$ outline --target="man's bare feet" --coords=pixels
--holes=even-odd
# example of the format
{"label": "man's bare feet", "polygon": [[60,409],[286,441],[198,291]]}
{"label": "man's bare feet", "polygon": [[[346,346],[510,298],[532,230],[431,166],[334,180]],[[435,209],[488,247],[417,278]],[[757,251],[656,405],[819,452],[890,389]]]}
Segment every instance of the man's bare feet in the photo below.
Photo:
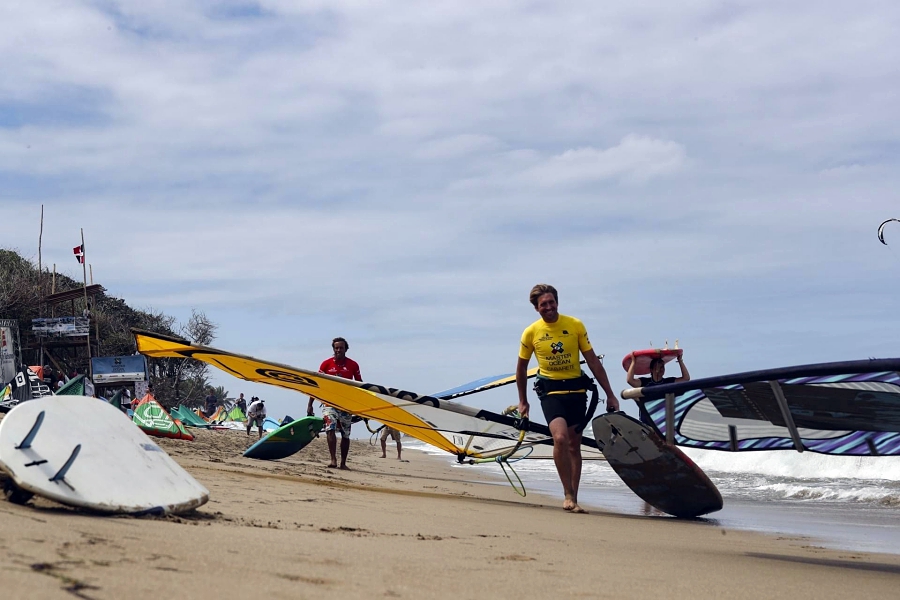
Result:
{"label": "man's bare feet", "polygon": [[563,506],[564,510],[574,513],[579,514],[585,514],[588,512],[581,508],[575,501],[570,499],[566,499]]}
{"label": "man's bare feet", "polygon": [[386,455],[384,454],[380,457],[382,458],[386,458]]}
{"label": "man's bare feet", "polygon": [[337,468],[337,464],[330,464],[326,466],[328,467],[326,468],[333,469]]}
{"label": "man's bare feet", "polygon": [[340,468],[341,470],[345,470],[349,471],[351,469],[345,465],[341,465]]}

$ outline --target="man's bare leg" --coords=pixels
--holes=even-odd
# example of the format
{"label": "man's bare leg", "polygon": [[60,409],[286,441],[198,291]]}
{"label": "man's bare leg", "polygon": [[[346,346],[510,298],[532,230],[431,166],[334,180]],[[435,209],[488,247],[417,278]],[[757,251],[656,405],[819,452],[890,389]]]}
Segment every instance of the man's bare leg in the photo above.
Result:
{"label": "man's bare leg", "polygon": [[381,440],[382,454],[381,458],[386,458],[386,440],[387,439],[383,438]]}
{"label": "man's bare leg", "polygon": [[553,457],[563,488],[565,498],[563,508],[568,511],[575,512],[586,512],[577,505],[577,490],[572,488],[573,474],[573,469],[570,445],[569,432],[566,422],[563,418],[557,417],[550,422],[549,427],[554,440]]}
{"label": "man's bare leg", "polygon": [[572,479],[571,486],[576,504],[577,504],[578,494],[582,469],[582,462],[581,447],[582,433],[575,433],[575,427],[568,427],[569,435],[569,441],[570,463],[572,467],[571,472]]}
{"label": "man's bare leg", "polygon": [[349,470],[346,464],[347,456],[349,452],[350,445],[350,441],[349,437],[342,437],[341,442],[341,460],[340,469],[345,470]]}
{"label": "man's bare leg", "polygon": [[331,460],[327,468],[337,468],[336,448],[337,444],[336,439],[336,432],[333,430],[326,432],[327,443],[330,454]]}
{"label": "man's bare leg", "polygon": [[396,441],[397,451],[397,459],[402,461],[401,456],[401,451],[402,449],[401,442],[398,438]]}

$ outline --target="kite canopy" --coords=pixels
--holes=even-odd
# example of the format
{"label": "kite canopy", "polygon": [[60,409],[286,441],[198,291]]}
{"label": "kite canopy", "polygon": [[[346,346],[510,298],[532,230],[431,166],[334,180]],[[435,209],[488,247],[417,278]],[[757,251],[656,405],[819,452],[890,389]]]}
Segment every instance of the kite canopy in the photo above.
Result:
{"label": "kite canopy", "polygon": [[247,419],[245,415],[239,406],[235,405],[228,411],[225,421],[245,422]]}
{"label": "kite canopy", "polygon": [[815,364],[742,373],[623,391],[622,397],[642,400],[655,425],[664,436],[667,432],[666,395],[673,395],[673,440],[677,445],[697,448],[736,451],[790,449],[837,455],[885,455],[900,456],[900,359],[872,359],[860,361]]}
{"label": "kite canopy", "polygon": [[172,410],[170,414],[181,421],[185,425],[189,427],[202,428],[208,428],[209,424],[190,409],[180,404],[177,408]]}
{"label": "kite canopy", "polygon": [[[173,357],[190,358],[208,363],[242,379],[292,389],[314,397],[331,406],[358,416],[381,422],[424,442],[456,455],[460,460],[492,458],[506,454],[519,446],[520,431],[514,418],[426,395],[336,377],[192,344],[185,340],[139,330],[133,330],[139,352],[149,357]],[[552,437],[547,426],[532,423],[521,446],[552,445]],[[585,458],[594,458],[601,455],[594,439],[584,436],[583,441]]]}
{"label": "kite canopy", "polygon": [[887,224],[891,222],[896,222],[900,223],[900,219],[892,218],[893,219],[888,219],[881,223],[878,229],[878,239],[882,244],[887,245],[887,243],[884,238],[884,229]]}
{"label": "kite canopy", "polygon": [[150,393],[141,398],[134,410],[133,422],[149,435],[186,440],[190,441],[194,439],[193,435],[186,431],[181,422],[173,419],[169,414],[155,399]]}
{"label": "kite canopy", "polygon": [[84,381],[86,376],[82,375],[75,376],[77,377],[72,378],[64,385],[56,391],[56,395],[84,396],[85,389]]}

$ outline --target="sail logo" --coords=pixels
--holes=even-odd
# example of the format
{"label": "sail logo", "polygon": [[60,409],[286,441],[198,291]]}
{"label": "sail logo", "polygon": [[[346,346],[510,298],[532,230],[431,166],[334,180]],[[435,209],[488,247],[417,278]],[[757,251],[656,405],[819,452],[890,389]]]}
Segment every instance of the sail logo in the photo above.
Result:
{"label": "sail logo", "polygon": [[563,345],[562,341],[560,341],[550,345],[552,353],[552,354],[556,354],[564,352],[563,351]]}
{"label": "sail logo", "polygon": [[263,368],[255,370],[258,374],[275,379],[282,382],[299,385],[313,387],[319,387],[318,383],[312,379],[295,373],[282,371],[274,369],[261,369]]}

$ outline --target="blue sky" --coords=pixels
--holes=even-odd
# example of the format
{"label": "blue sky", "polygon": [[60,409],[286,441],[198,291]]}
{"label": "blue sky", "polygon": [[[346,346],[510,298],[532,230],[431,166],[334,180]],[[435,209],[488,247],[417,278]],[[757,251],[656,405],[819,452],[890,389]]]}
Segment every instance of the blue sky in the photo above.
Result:
{"label": "blue sky", "polygon": [[[802,363],[898,355],[896,302],[900,269],[900,226],[885,233],[891,248],[877,242],[875,231],[882,220],[898,216],[900,8],[889,2],[606,2],[140,2],[106,1],[7,4],[0,11],[0,202],[5,224],[0,244],[36,258],[40,204],[45,206],[43,261],[78,277],[71,251],[83,226],[96,281],[133,306],[158,309],[185,318],[197,307],[221,325],[216,346],[315,370],[328,354],[331,337],[345,336],[366,380],[426,393],[513,368],[521,329],[537,317],[526,298],[532,284],[548,281],[560,290],[561,311],[584,320],[598,353],[605,353],[614,389],[626,387],[619,361],[628,351],[679,339],[693,377]],[[306,400],[291,392],[252,386],[215,374],[230,391],[267,397],[273,413],[299,413]],[[469,400],[495,409],[515,400],[510,388]]]}

